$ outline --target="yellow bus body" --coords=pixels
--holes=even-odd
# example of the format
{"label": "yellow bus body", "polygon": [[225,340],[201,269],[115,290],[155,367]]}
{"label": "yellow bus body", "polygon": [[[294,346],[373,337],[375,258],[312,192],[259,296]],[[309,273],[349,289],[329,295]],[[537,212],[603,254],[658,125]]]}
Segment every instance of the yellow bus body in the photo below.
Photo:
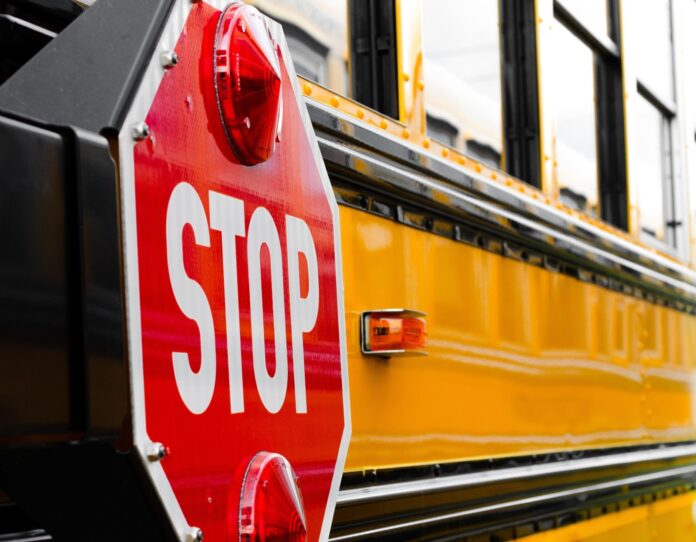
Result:
{"label": "yellow bus body", "polygon": [[[353,433],[346,469],[354,470],[598,447],[616,447],[696,438],[692,391],[693,364],[696,359],[696,317],[407,226],[359,210],[340,207]],[[427,313],[428,335],[427,357],[365,358],[359,350],[359,316],[363,311],[400,306]]]}

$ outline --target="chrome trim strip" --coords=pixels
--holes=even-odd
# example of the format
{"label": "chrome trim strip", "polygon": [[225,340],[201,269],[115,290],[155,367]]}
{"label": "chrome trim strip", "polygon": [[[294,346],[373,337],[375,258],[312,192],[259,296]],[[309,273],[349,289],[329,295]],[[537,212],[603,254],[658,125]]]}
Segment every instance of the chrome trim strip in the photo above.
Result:
{"label": "chrome trim strip", "polygon": [[476,486],[493,483],[510,481],[585,470],[595,470],[604,468],[635,464],[645,462],[671,460],[692,456],[696,459],[696,444],[674,446],[664,449],[648,450],[615,454],[605,456],[561,461],[547,464],[508,468],[478,473],[448,476],[423,480],[385,484],[377,486],[344,490],[339,493],[337,504],[344,505],[397,497]]}
{"label": "chrome trim strip", "polygon": [[[543,202],[493,181],[482,175],[459,167],[435,155],[428,153],[411,142],[400,140],[391,135],[310,98],[305,98],[315,127],[353,139],[366,149],[371,147],[395,160],[409,162],[405,167],[394,168],[401,174],[409,172],[406,168],[413,166],[412,172],[419,169],[434,177],[441,177],[444,181],[471,192],[477,193],[495,201],[497,206],[521,210],[562,229],[565,233],[603,247],[636,263],[659,267],[664,274],[672,274],[680,281],[690,284],[696,284],[696,272],[684,265],[605,231],[574,216],[563,213]],[[339,145],[340,150],[356,152],[346,145]]]}
{"label": "chrome trim strip", "polygon": [[502,219],[517,226],[516,233],[523,231],[525,235],[537,242],[551,238],[555,247],[564,247],[575,255],[583,256],[595,263],[629,269],[638,274],[668,286],[692,298],[696,298],[696,286],[656,271],[636,262],[628,260],[573,236],[507,210],[496,204],[476,197],[465,192],[430,179],[418,173],[403,169],[352,148],[318,136],[318,140],[321,148],[336,151],[351,159],[360,161],[362,165],[369,164],[377,174],[381,175],[380,180],[398,188],[440,202],[447,200],[452,209],[475,216],[500,227]]}
{"label": "chrome trim strip", "polygon": [[588,493],[612,489],[626,485],[643,483],[671,478],[696,473],[696,465],[691,465],[652,473],[621,478],[607,482],[597,483],[567,490],[558,491],[520,499],[498,503],[417,520],[407,521],[399,524],[382,527],[330,538],[329,540],[333,542],[358,539],[362,537],[388,533],[412,527],[424,526],[481,514],[499,511],[515,507],[532,505],[558,499],[563,499]]}

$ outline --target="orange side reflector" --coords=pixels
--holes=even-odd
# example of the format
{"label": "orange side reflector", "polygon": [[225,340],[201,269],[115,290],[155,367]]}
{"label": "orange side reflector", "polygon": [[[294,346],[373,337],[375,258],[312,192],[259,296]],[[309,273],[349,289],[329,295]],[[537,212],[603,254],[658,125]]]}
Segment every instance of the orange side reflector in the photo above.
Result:
{"label": "orange side reflector", "polygon": [[396,309],[363,313],[362,340],[362,353],[389,356],[402,354],[425,354],[421,351],[426,347],[427,330],[425,314],[415,311]]}

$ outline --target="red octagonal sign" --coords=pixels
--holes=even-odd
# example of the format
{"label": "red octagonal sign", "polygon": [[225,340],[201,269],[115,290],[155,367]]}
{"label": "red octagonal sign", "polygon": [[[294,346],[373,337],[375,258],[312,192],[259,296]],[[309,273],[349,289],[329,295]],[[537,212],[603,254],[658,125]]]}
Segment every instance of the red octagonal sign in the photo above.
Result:
{"label": "red octagonal sign", "polygon": [[175,4],[119,136],[124,251],[134,442],[181,540],[318,540],[327,538],[350,432],[337,207],[300,92],[281,28],[247,6],[216,1],[196,2],[181,0]]}

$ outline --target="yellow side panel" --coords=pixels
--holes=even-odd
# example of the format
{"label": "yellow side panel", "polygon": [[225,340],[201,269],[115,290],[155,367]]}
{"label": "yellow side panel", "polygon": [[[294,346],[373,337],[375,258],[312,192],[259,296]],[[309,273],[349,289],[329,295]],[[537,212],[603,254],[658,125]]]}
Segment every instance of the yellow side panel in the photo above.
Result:
{"label": "yellow side panel", "polygon": [[[504,455],[689,439],[694,439],[692,381],[696,347],[696,318],[691,316],[410,227],[357,210],[341,206],[341,221],[353,435],[346,466],[348,470],[460,460]],[[429,332],[428,356],[383,359],[361,356],[359,344],[359,313],[382,308],[407,308],[426,312]]]}
{"label": "yellow side panel", "polygon": [[527,542],[692,542],[696,539],[696,530],[694,512],[696,505],[696,493],[691,493],[681,496],[589,520],[566,527],[522,538],[519,540]]}

